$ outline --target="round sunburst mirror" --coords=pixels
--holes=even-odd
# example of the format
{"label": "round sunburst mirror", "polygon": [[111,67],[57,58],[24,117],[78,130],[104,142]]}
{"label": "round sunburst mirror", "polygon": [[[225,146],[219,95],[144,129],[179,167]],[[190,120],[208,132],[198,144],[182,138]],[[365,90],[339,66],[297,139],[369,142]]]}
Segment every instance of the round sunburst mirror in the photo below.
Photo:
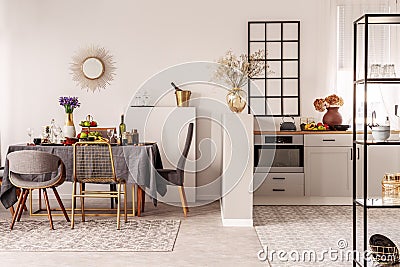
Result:
{"label": "round sunburst mirror", "polygon": [[88,47],[90,48],[85,49],[81,49],[73,58],[73,62],[71,63],[71,67],[73,79],[83,89],[94,91],[106,88],[114,78],[115,74],[114,72],[116,68],[114,66],[113,58],[105,48],[93,46]]}

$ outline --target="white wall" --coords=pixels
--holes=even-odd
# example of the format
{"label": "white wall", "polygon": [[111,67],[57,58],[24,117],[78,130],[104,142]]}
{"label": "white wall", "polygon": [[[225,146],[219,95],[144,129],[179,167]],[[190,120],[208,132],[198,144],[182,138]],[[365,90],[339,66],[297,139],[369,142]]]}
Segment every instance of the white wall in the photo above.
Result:
{"label": "white wall", "polygon": [[[34,127],[38,136],[41,126],[48,124],[53,117],[58,123],[63,124],[64,114],[62,107],[58,105],[58,97],[65,95],[78,96],[83,105],[73,113],[76,124],[89,113],[103,126],[118,125],[119,116],[126,108],[133,94],[144,81],[163,69],[179,63],[198,60],[215,61],[230,48],[237,53],[247,52],[247,20],[301,20],[301,108],[303,116],[312,116],[322,119],[322,114],[314,111],[312,103],[316,96],[323,96],[331,92],[326,65],[327,45],[328,41],[326,28],[329,0],[251,0],[243,2],[205,0],[201,1],[189,1],[171,0],[167,1],[91,0],[82,1],[78,0],[61,1],[47,0],[0,0],[0,64],[2,161],[9,144],[27,141],[26,128]],[[91,44],[99,45],[109,49],[114,58],[117,67],[115,81],[105,90],[93,93],[79,89],[71,78],[69,67],[72,55],[81,47],[85,47]],[[199,184],[210,182],[220,169],[214,165],[197,177]],[[225,93],[221,93],[218,88],[206,88],[201,90],[197,89],[196,93],[215,96],[223,102]],[[211,137],[210,122],[201,124],[198,125],[198,143],[200,138]],[[179,82],[179,76],[170,78]],[[221,163],[219,154],[216,163]]]}

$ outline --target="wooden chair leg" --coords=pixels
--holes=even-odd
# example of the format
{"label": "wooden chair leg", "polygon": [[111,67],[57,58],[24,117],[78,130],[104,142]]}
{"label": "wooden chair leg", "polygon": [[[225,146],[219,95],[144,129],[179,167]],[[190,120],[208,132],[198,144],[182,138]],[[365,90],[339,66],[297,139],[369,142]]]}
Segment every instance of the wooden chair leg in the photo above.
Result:
{"label": "wooden chair leg", "polygon": [[132,184],[132,215],[134,216],[136,215],[135,204],[135,200],[136,202],[135,197],[135,184]]}
{"label": "wooden chair leg", "polygon": [[70,220],[64,206],[60,197],[55,187],[52,187],[52,189],[59,205],[63,213],[65,218],[66,218],[67,222],[70,222]]}
{"label": "wooden chair leg", "polygon": [[120,230],[120,209],[121,193],[121,183],[118,183],[117,200],[118,200],[117,209],[117,229]]}
{"label": "wooden chair leg", "polygon": [[21,192],[19,197],[18,200],[16,211],[15,211],[13,216],[11,225],[10,226],[10,230],[12,230],[17,218],[17,216],[19,212],[21,205],[21,204],[23,197],[24,192],[25,194],[24,190],[25,190],[24,188]]}
{"label": "wooden chair leg", "polygon": [[[21,189],[19,188],[18,187],[16,191],[15,191],[17,194],[18,197],[20,193],[21,195]],[[28,211],[28,209],[24,203],[24,207],[23,205],[24,208],[24,211]]]}
{"label": "wooden chair leg", "polygon": [[[84,197],[81,197],[81,208],[82,222],[85,222],[85,218],[84,205]],[[85,185],[84,183],[80,183],[80,193],[81,195],[85,193],[82,192],[85,190]]]}
{"label": "wooden chair leg", "polygon": [[24,195],[23,193],[23,198],[21,204],[21,206],[18,212],[17,218],[17,222],[19,222],[21,217],[24,210],[24,208],[26,201],[27,197],[29,194],[29,190],[25,190]]}
{"label": "wooden chair leg", "polygon": [[128,221],[127,210],[127,185],[128,184],[124,183],[124,209],[125,223],[129,222]]}
{"label": "wooden chair leg", "polygon": [[72,194],[71,211],[71,229],[74,229],[74,213],[76,202],[76,196],[75,198],[76,192],[76,182],[73,182]]}
{"label": "wooden chair leg", "polygon": [[142,196],[143,192],[140,186],[138,184],[137,189],[137,216],[140,217],[141,215],[142,207],[141,209],[142,205]]}
{"label": "wooden chair leg", "polygon": [[182,206],[185,218],[186,216],[187,218],[187,212],[189,211],[188,207],[185,193],[184,188],[183,186],[179,186],[179,190]]}
{"label": "wooden chair leg", "polygon": [[45,200],[46,208],[48,213],[48,217],[50,224],[50,229],[53,230],[54,230],[53,221],[52,219],[50,206],[48,197],[47,192],[45,188],[43,188],[43,193]]}

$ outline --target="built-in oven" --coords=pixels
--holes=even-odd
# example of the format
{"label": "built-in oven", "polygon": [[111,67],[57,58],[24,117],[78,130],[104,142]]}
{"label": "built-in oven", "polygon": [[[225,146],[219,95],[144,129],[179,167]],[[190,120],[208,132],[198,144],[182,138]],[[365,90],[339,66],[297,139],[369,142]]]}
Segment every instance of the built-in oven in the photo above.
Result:
{"label": "built-in oven", "polygon": [[255,135],[254,140],[254,177],[255,195],[280,196],[304,196],[304,140],[303,135]]}
{"label": "built-in oven", "polygon": [[255,172],[283,172],[304,173],[304,146],[303,135],[256,135],[254,139],[255,146],[254,147],[254,153]]}

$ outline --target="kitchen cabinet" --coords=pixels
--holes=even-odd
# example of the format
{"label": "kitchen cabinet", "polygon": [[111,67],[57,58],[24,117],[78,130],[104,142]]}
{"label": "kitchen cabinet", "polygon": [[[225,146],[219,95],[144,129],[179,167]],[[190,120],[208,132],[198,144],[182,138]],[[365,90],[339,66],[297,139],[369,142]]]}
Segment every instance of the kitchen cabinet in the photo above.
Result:
{"label": "kitchen cabinet", "polygon": [[305,141],[305,195],[313,197],[347,197],[351,205],[352,185],[352,136],[349,134],[320,134],[318,135],[305,135],[304,139]]}
{"label": "kitchen cabinet", "polygon": [[271,173],[267,174],[263,173],[254,173],[254,181],[261,181],[265,179],[264,183],[258,183],[260,185],[253,194],[256,196],[281,197],[304,197],[304,174],[296,173]]}

